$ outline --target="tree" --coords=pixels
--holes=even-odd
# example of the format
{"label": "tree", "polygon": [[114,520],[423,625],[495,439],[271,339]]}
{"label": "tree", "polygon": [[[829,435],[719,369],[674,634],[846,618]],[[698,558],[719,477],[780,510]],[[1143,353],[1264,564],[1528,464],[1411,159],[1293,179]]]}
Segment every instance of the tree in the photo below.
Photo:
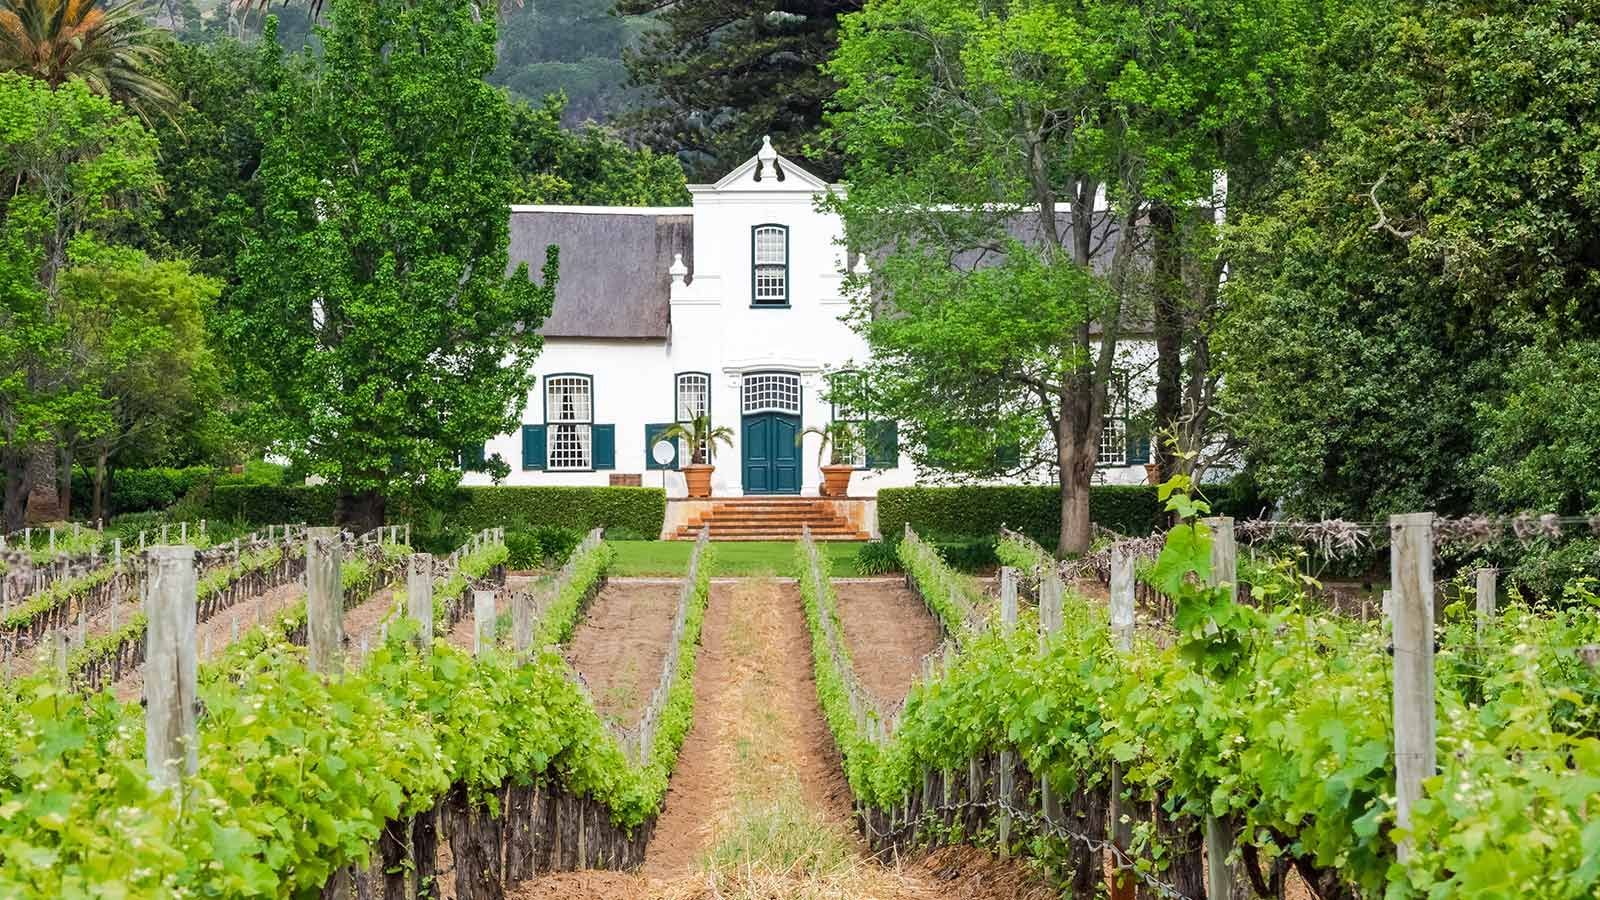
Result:
{"label": "tree", "polygon": [[[1150,275],[1145,250],[1151,202],[1185,206],[1210,197],[1218,163],[1217,131],[1268,106],[1274,80],[1261,74],[1279,4],[1177,2],[1137,8],[1121,3],[1027,3],[982,7],[958,0],[890,0],[845,20],[838,54],[828,68],[842,85],[831,129],[848,160],[849,195],[834,198],[853,247],[886,254],[867,279],[856,279],[851,321],[873,347],[872,399],[880,415],[904,421],[908,450],[919,464],[977,478],[1012,471],[1047,473],[1062,486],[1060,551],[1081,554],[1090,544],[1088,498],[1113,382],[1125,366],[1116,346],[1126,324],[1148,318]],[[1183,128],[1189,121],[1213,123],[1213,128]]]}
{"label": "tree", "polygon": [[54,88],[78,77],[96,93],[119,100],[148,122],[152,114],[169,108],[173,99],[170,89],[151,73],[160,61],[156,32],[144,20],[133,2],[112,6],[89,0],[0,0],[0,71],[13,71],[39,78]]}
{"label": "tree", "polygon": [[383,522],[386,494],[456,482],[458,449],[513,427],[531,385],[532,359],[542,345],[535,330],[552,308],[557,258],[551,247],[541,285],[531,282],[525,265],[508,274],[509,206],[516,192],[510,106],[503,92],[482,80],[494,63],[495,24],[465,0],[333,0],[321,66],[304,81],[268,69],[273,88],[262,119],[262,225],[247,238],[239,266],[241,281],[223,329],[230,342],[249,351],[236,359],[240,396],[260,398],[256,417],[284,454],[337,487],[339,521],[367,527]]}
{"label": "tree", "polygon": [[626,118],[646,143],[665,153],[678,153],[694,178],[716,178],[743,162],[759,148],[764,135],[815,172],[831,179],[839,174],[842,161],[819,141],[824,105],[838,89],[834,79],[820,69],[837,47],[840,16],[861,9],[861,0],[620,0],[616,10],[626,16],[649,16],[659,27],[642,35],[638,48],[627,52],[624,59],[632,82],[650,92],[642,109]]}
{"label": "tree", "polygon": [[551,95],[539,107],[513,100],[512,133],[516,168],[522,178],[515,200],[522,203],[619,205],[624,206],[667,206],[688,204],[689,197],[682,168],[674,157],[647,149],[632,150],[606,129],[592,124],[575,131],[562,128],[564,97]]}
{"label": "tree", "polygon": [[649,20],[623,18],[612,14],[611,0],[550,0],[502,8],[498,64],[489,79],[536,104],[557,93],[568,98],[561,122],[571,127],[587,121],[606,122],[631,105],[635,100],[622,59],[624,49],[632,44],[638,32],[650,28]]}
{"label": "tree", "polygon": [[0,73],[0,120],[8,124],[0,139],[0,271],[0,330],[7,333],[3,348],[8,375],[0,392],[0,459],[6,472],[6,529],[19,528],[24,513],[37,522],[64,517],[70,497],[70,457],[62,466],[63,433],[92,409],[98,392],[78,378],[77,366],[84,356],[79,338],[62,315],[58,279],[69,264],[73,246],[88,238],[118,234],[137,222],[160,183],[155,167],[155,142],[146,130],[118,105],[93,93],[77,78],[55,89],[39,79]]}
{"label": "tree", "polygon": [[1509,466],[1501,452],[1528,446],[1508,430],[1532,428],[1532,420],[1508,413],[1479,420],[1483,410],[1534,398],[1512,364],[1530,346],[1560,361],[1560,344],[1600,336],[1600,204],[1589,163],[1600,151],[1600,131],[1585,124],[1596,116],[1600,28],[1557,2],[1458,4],[1428,0],[1352,5],[1315,67],[1329,124],[1327,136],[1282,172],[1260,210],[1241,217],[1227,242],[1232,263],[1224,295],[1228,309],[1221,332],[1232,421],[1264,490],[1296,513],[1370,519],[1421,508],[1449,514],[1580,495],[1587,473],[1567,468],[1568,490],[1551,484],[1534,493],[1489,491],[1466,463],[1474,458]]}
{"label": "tree", "polygon": [[63,443],[72,458],[86,453],[92,464],[92,519],[106,516],[106,480],[113,456],[129,444],[159,445],[192,430],[184,426],[218,406],[220,383],[204,321],[221,288],[216,280],[192,274],[186,261],[156,262],[138,250],[87,245],[78,248],[72,266],[60,275],[61,316],[83,350],[74,375],[98,394],[90,413],[63,430]]}

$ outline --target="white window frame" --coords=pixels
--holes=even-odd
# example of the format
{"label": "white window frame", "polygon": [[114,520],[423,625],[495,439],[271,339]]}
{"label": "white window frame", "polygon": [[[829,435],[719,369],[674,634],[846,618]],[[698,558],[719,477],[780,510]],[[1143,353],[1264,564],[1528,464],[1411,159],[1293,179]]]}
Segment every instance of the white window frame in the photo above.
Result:
{"label": "white window frame", "polygon": [[1118,370],[1113,372],[1107,388],[1107,414],[1103,416],[1096,463],[1097,469],[1127,466],[1127,441],[1128,377],[1126,372]]}
{"label": "white window frame", "polygon": [[832,409],[832,421],[847,422],[855,426],[856,440],[852,455],[851,464],[854,468],[862,470],[868,468],[866,427],[867,421],[860,411],[840,403],[837,392],[840,379],[848,378],[857,379],[859,391],[865,376],[858,370],[842,370],[829,375],[829,385]]}
{"label": "white window frame", "polygon": [[593,377],[574,373],[563,373],[545,376],[546,466],[547,471],[593,471],[594,458],[593,425],[594,420]]}
{"label": "white window frame", "polygon": [[[711,401],[711,376],[704,372],[679,372],[674,377],[674,400],[675,422],[687,426],[697,417],[710,415]],[[687,440],[680,438],[677,443],[680,463],[686,463],[693,458]],[[701,450],[710,449],[702,445]]]}
{"label": "white window frame", "polygon": [[[753,227],[752,232],[752,293],[751,305],[757,307],[784,307],[790,305],[789,250],[789,227],[774,223],[766,223]],[[763,243],[763,237],[777,240]]]}

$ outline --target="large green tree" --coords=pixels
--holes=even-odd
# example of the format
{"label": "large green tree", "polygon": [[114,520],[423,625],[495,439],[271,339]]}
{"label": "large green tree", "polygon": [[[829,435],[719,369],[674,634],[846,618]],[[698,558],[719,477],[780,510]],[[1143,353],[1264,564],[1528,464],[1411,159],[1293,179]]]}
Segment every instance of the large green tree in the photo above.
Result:
{"label": "large green tree", "polygon": [[633,206],[667,206],[688,204],[689,198],[683,169],[674,156],[628,147],[608,129],[591,123],[573,130],[562,126],[565,99],[551,95],[539,106],[514,100],[512,130],[516,167],[521,181],[515,200],[522,203],[579,204]]}
{"label": "large green tree", "polygon": [[99,398],[98,387],[83,377],[84,346],[63,310],[59,277],[71,264],[75,246],[121,233],[141,219],[159,186],[153,137],[120,105],[95,94],[77,78],[53,89],[46,81],[9,73],[0,76],[0,186],[0,333],[0,368],[7,373],[0,381],[0,457],[6,475],[5,528],[19,528],[24,514],[37,522],[61,518],[68,511],[71,458],[64,433],[92,415]]}
{"label": "large green tree", "polygon": [[[1234,232],[1222,332],[1231,420],[1265,489],[1297,513],[1369,519],[1404,510],[1466,511],[1480,501],[1491,507],[1583,497],[1589,473],[1571,466],[1533,477],[1526,466],[1548,454],[1529,455],[1533,421],[1508,402],[1558,410],[1529,378],[1528,347],[1550,356],[1549,377],[1586,371],[1558,348],[1600,332],[1600,201],[1593,162],[1599,155],[1600,25],[1563,2],[1493,2],[1464,5],[1434,0],[1391,0],[1352,7],[1317,65],[1329,136],[1294,160],[1260,212],[1243,216]],[[1505,484],[1486,484],[1476,473],[1486,468]]]}
{"label": "large green tree", "polygon": [[663,152],[680,154],[694,179],[715,179],[754,154],[767,134],[784,153],[829,179],[840,175],[841,159],[819,139],[825,105],[837,90],[836,81],[821,69],[839,43],[839,16],[862,8],[859,0],[618,0],[616,9],[624,15],[650,17],[659,27],[643,34],[636,49],[630,49],[624,59],[633,82],[647,90],[642,109],[626,118],[648,144]]}
{"label": "large green tree", "polygon": [[226,336],[241,352],[236,360],[242,395],[258,399],[263,430],[280,439],[279,449],[337,487],[339,521],[362,526],[382,523],[388,494],[455,480],[458,448],[511,428],[525,400],[539,339],[535,331],[553,304],[557,260],[552,248],[539,285],[521,265],[508,275],[509,206],[517,190],[508,99],[483,79],[494,64],[495,23],[474,4],[459,0],[333,0],[320,67],[308,78],[277,81],[262,118],[262,225],[247,239]]}
{"label": "large green tree", "polygon": [[1060,551],[1083,552],[1090,540],[1088,497],[1113,386],[1127,365],[1117,347],[1126,326],[1148,319],[1151,279],[1143,252],[1151,203],[1190,204],[1211,198],[1220,132],[1271,107],[1276,82],[1297,58],[1272,36],[1280,21],[1296,22],[1295,4],[1179,2],[1156,4],[1029,2],[984,6],[961,0],[883,0],[844,20],[839,52],[828,69],[843,84],[831,128],[848,160],[849,194],[836,198],[852,247],[882,254],[868,279],[857,279],[852,321],[873,347],[872,401],[880,413],[904,423],[907,449],[919,463],[956,474],[982,477],[1021,470],[1052,478],[1062,487]]}

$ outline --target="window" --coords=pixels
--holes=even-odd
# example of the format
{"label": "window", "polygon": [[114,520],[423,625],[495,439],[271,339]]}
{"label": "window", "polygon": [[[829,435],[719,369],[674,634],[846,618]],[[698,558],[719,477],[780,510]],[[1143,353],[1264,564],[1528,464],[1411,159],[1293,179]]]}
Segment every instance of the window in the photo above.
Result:
{"label": "window", "polygon": [[1128,464],[1127,408],[1128,404],[1128,375],[1124,372],[1113,372],[1107,391],[1107,412],[1104,417],[1097,457],[1097,467],[1120,467]]}
{"label": "window", "polygon": [[752,230],[752,306],[785,306],[789,305],[788,280],[788,228],[780,225],[759,225]]}
{"label": "window", "polygon": [[744,415],[762,412],[800,413],[800,388],[798,375],[783,373],[761,373],[746,375],[743,380],[742,407]]}
{"label": "window", "polygon": [[[703,373],[679,373],[675,380],[675,422],[687,425],[697,418],[710,415],[710,375]],[[684,439],[678,441],[678,455],[680,460],[691,460],[694,455]],[[709,449],[703,442],[699,449],[703,458],[709,458]]]}
{"label": "window", "polygon": [[547,466],[550,471],[594,469],[592,379],[584,375],[552,375],[546,377],[545,412],[547,428]]}
{"label": "window", "polygon": [[868,467],[868,424],[862,411],[865,407],[865,380],[859,372],[845,371],[830,376],[829,392],[832,403],[832,417],[834,421],[847,422],[854,426],[853,433],[855,440],[851,465],[861,470]]}

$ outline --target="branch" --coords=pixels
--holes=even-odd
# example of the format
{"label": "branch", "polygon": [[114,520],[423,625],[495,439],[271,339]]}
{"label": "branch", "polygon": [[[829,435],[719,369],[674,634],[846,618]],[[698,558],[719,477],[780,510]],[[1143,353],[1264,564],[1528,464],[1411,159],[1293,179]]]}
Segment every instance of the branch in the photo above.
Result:
{"label": "branch", "polygon": [[1377,197],[1377,191],[1387,177],[1386,172],[1373,184],[1367,195],[1372,205],[1378,213],[1379,219],[1369,230],[1373,232],[1385,231],[1402,240],[1408,240],[1419,233],[1418,229],[1398,229],[1390,224],[1390,220]]}

